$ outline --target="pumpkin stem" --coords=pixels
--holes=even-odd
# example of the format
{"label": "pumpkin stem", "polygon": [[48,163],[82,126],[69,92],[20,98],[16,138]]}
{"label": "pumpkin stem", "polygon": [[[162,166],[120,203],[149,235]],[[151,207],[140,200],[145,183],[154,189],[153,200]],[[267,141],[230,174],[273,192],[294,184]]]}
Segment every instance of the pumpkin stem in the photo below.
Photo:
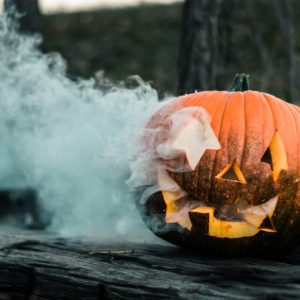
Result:
{"label": "pumpkin stem", "polygon": [[229,91],[244,91],[249,90],[249,77],[251,77],[247,74],[241,73],[243,74],[237,74],[235,75],[231,85],[229,88]]}

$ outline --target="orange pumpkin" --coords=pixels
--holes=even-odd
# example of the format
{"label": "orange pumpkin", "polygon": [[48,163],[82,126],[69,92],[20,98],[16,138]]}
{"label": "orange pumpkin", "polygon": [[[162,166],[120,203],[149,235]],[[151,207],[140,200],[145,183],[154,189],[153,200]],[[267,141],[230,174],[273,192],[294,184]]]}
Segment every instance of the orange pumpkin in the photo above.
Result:
{"label": "orange pumpkin", "polygon": [[[300,235],[300,199],[299,184],[300,162],[300,110],[297,106],[289,104],[269,94],[248,90],[248,75],[236,75],[230,91],[207,91],[186,95],[169,102],[156,112],[146,126],[147,138],[143,138],[144,154],[151,148],[155,153],[163,152],[160,146],[171,136],[171,131],[169,119],[176,114],[191,109],[201,109],[207,116],[206,121],[197,113],[192,113],[192,117],[184,123],[179,130],[173,130],[172,141],[167,146],[179,155],[172,157],[158,154],[156,161],[166,169],[158,168],[155,173],[157,188],[142,201],[137,201],[138,206],[147,225],[159,236],[175,244],[213,254],[222,255],[266,255],[279,254],[295,246],[298,242]],[[203,147],[203,137],[197,137],[198,131],[203,127],[200,123],[207,122],[206,134],[211,131],[214,136]],[[174,168],[175,164],[188,165],[190,168]],[[156,132],[161,132],[159,138]],[[175,119],[172,126],[177,124]]]}

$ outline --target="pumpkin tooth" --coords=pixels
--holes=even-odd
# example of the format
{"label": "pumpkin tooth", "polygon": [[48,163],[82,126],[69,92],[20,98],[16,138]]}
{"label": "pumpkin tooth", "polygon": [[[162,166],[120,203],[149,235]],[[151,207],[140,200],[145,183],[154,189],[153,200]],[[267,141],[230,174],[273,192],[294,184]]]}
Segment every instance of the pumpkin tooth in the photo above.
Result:
{"label": "pumpkin tooth", "polygon": [[[165,219],[166,223],[176,223],[189,230],[191,230],[192,225],[191,221],[189,217],[189,213],[190,209],[187,207],[185,207],[173,213],[170,213],[166,214],[166,218]],[[164,196],[165,198],[165,195]]]}
{"label": "pumpkin tooth", "polygon": [[278,202],[279,195],[276,195],[276,196],[272,198],[266,202],[260,205],[252,206],[250,206],[241,212],[245,215],[249,214],[262,215],[267,215],[270,217],[272,217]]}
{"label": "pumpkin tooth", "polygon": [[245,213],[247,214],[243,214],[244,218],[245,221],[253,226],[255,226],[257,228],[260,226],[265,218],[265,216],[261,216],[251,213]]}
{"label": "pumpkin tooth", "polygon": [[[158,184],[160,187],[160,189],[167,189],[162,191],[163,198],[166,205],[166,214],[165,219],[166,223],[177,223],[186,229],[190,230],[192,225],[188,215],[190,209],[190,205],[183,205],[180,203],[180,199],[184,201],[183,204],[187,203],[184,199],[186,194],[177,184],[174,180],[170,178],[170,177],[165,170],[160,170],[158,173]],[[190,202],[191,206],[193,202]]]}

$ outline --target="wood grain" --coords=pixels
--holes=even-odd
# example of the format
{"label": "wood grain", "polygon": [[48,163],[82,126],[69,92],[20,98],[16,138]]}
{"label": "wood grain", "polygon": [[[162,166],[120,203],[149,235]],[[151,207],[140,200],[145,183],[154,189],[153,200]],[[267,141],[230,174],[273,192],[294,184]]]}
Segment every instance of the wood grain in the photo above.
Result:
{"label": "wood grain", "polygon": [[217,258],[198,255],[176,247],[157,244],[130,243],[122,244],[115,243],[107,244],[99,242],[94,243],[77,239],[62,239],[53,234],[19,229],[2,226],[0,230],[0,300],[37,299],[142,299],[300,299],[300,248],[283,257],[271,260],[248,258],[233,259]]}

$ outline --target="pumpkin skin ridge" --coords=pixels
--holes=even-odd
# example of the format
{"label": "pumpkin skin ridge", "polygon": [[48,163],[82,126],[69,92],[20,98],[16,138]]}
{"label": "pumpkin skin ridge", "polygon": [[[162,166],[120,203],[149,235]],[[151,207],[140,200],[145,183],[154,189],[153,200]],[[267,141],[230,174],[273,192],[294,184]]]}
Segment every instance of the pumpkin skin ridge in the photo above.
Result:
{"label": "pumpkin skin ridge", "polygon": [[[262,156],[268,148],[269,148],[272,137],[274,134],[276,128],[275,123],[275,119],[273,115],[273,112],[268,102],[263,93],[256,92],[257,97],[261,103],[263,111],[264,111],[263,116],[263,121],[264,135],[262,139],[263,149]],[[268,130],[270,131],[268,132],[265,131],[268,129],[268,124],[270,128],[271,127],[273,128]],[[270,126],[270,117],[272,120],[272,126]],[[268,117],[265,116],[268,115]]]}
{"label": "pumpkin skin ridge", "polygon": [[294,109],[292,110],[295,110],[299,115],[300,113],[300,107],[294,104],[289,103],[287,104],[291,104],[288,106]]}
{"label": "pumpkin skin ridge", "polygon": [[[300,112],[294,108],[297,108],[293,105],[288,105],[287,107],[291,114],[294,121],[294,123],[297,135],[296,134],[297,142],[297,153],[300,153],[300,124],[299,119],[296,118],[295,113],[298,117],[300,116]],[[297,171],[298,177],[300,174],[300,159],[298,155],[297,156],[297,164],[298,168]]]}
{"label": "pumpkin skin ridge", "polygon": [[[214,150],[209,151],[213,153],[211,170],[210,171],[209,180],[210,186],[207,198],[206,201],[211,202],[210,200],[213,198],[213,191],[212,186],[214,186],[215,177],[216,162],[218,155],[218,151]],[[220,102],[224,102],[224,104],[222,108],[220,108],[221,115],[220,118],[222,120],[219,124],[217,132],[214,130],[215,133],[219,142],[220,142],[220,136],[222,129],[223,119],[231,94],[223,93]],[[198,179],[197,186],[197,190],[199,190],[199,184],[201,183]],[[214,121],[215,117],[214,115],[212,118],[212,122]],[[224,145],[221,145],[221,150],[223,146]]]}
{"label": "pumpkin skin ridge", "polygon": [[[290,110],[293,112],[293,116],[296,124],[296,128],[298,133],[297,145],[298,153],[300,153],[300,137],[299,139],[300,133],[300,120],[296,118],[295,113],[299,118],[300,112],[300,111],[295,108],[297,107],[293,106],[289,106]],[[299,208],[300,206],[300,190],[299,185],[300,187],[300,180],[298,183],[298,189],[297,193],[296,202],[298,206]],[[300,167],[299,165],[298,172],[298,177],[300,172]],[[298,156],[298,166],[300,163],[300,159]]]}
{"label": "pumpkin skin ridge", "polygon": [[[258,105],[263,106],[260,100],[261,100],[259,96],[260,96],[257,92],[249,91],[245,91],[244,94],[244,103],[245,101],[244,108],[245,121],[244,134],[244,145],[242,153],[242,157],[240,165],[241,170],[243,170],[246,174],[245,170],[247,169],[248,162],[246,157],[248,153],[246,153],[248,148],[249,142],[249,134],[246,134],[252,132],[254,128],[249,129],[249,114],[252,115],[252,109],[250,114],[248,111],[250,106],[250,110],[251,109],[254,101]],[[263,107],[257,107],[256,110],[260,110],[259,111],[263,110]],[[264,123],[264,115],[262,112],[262,123]],[[253,102],[249,106],[250,101]],[[251,142],[251,147],[253,143],[254,142]],[[264,151],[262,154],[263,155]]]}
{"label": "pumpkin skin ridge", "polygon": [[[211,184],[212,184],[214,171],[214,165],[217,153],[217,151],[212,149],[211,154],[213,154],[211,159],[213,163],[210,170],[210,174],[209,176]],[[199,184],[201,180],[199,180],[199,176],[196,174],[200,173],[195,170],[195,172],[194,172],[196,176],[195,175],[196,186],[196,190],[199,190]],[[210,115],[211,121],[210,119],[211,123],[218,109],[218,106],[217,106],[213,113]],[[223,109],[222,115],[223,115],[226,108],[226,103],[228,102],[225,102]],[[218,93],[218,91],[215,91],[210,97],[216,96],[214,95]],[[208,201],[211,196],[212,195],[208,194]],[[201,101],[204,102],[208,100],[204,99]],[[200,101],[199,105],[203,104]],[[219,138],[217,134],[217,138],[219,141]],[[225,96],[224,94],[223,97]],[[221,125],[220,126],[221,128]],[[211,192],[211,189],[210,190]]]}
{"label": "pumpkin skin ridge", "polygon": [[[204,97],[200,100],[204,105],[199,106],[205,108],[205,103],[211,104],[210,98],[214,97],[216,94],[221,95],[222,99],[219,100],[219,104],[223,104],[223,106],[213,104],[213,107],[215,107],[213,114],[209,113],[212,123],[214,119],[213,115],[217,114],[221,112],[223,116],[226,103],[223,99],[226,95],[228,98],[229,94],[227,91],[213,91],[211,95],[209,92],[201,92],[194,95],[186,95],[180,98],[182,101],[182,107],[199,107],[198,102],[199,95]],[[182,176],[177,174],[168,172],[171,178],[175,179],[180,186],[184,185],[184,183],[190,175],[189,173],[184,173]],[[193,176],[193,183],[196,187],[195,190],[199,190],[199,182],[202,180],[199,180],[199,174],[197,166],[196,169],[192,172]],[[215,162],[215,158],[217,154],[217,151],[211,149],[209,156],[210,161]],[[211,180],[213,180],[212,176],[213,176],[213,168],[209,167],[209,178],[211,178],[209,181],[211,185]],[[206,152],[201,159],[205,159],[208,155]],[[178,181],[178,177],[182,177],[182,180]],[[203,197],[208,199],[209,195],[207,197]],[[197,103],[194,102],[197,101]]]}
{"label": "pumpkin skin ridge", "polygon": [[[300,201],[300,195],[298,179],[299,173],[299,155],[295,154],[300,147],[299,139],[300,127],[300,120],[298,116],[300,112],[298,107],[286,103],[280,99],[269,94],[253,91],[246,91],[244,92],[223,92],[222,97],[226,98],[224,106],[222,115],[224,116],[228,107],[228,103],[230,98],[230,94],[237,95],[236,93],[242,93],[244,108],[244,116],[241,117],[245,120],[244,146],[241,146],[242,150],[238,150],[242,158],[239,165],[245,175],[243,166],[248,164],[246,156],[249,155],[245,151],[247,147],[251,148],[250,142],[252,137],[249,134],[248,130],[247,105],[248,95],[253,97],[255,94],[256,100],[252,103],[256,103],[260,100],[265,103],[255,109],[264,111],[258,116],[262,117],[259,122],[263,124],[267,124],[269,133],[264,136],[264,127],[261,131],[262,139],[260,136],[261,145],[255,156],[249,158],[254,160],[257,159],[256,165],[258,166],[261,158],[265,151],[269,146],[269,142],[266,136],[270,136],[273,127],[273,133],[278,130],[281,137],[290,126],[294,126],[292,135],[297,137],[297,147],[288,151],[287,144],[293,145],[292,140],[287,143],[287,137],[283,141],[288,160],[288,171],[281,173],[277,183],[273,184],[277,186],[275,192],[285,189],[285,185],[280,186],[285,179],[287,183],[288,191],[279,194],[279,198],[283,204],[277,206],[274,214],[279,215],[283,214],[286,220],[277,220],[276,222],[282,226],[280,235],[284,242],[294,244],[297,238],[297,233],[300,229],[300,221],[295,216],[299,215]],[[261,248],[277,252],[284,251],[284,247],[280,245],[281,241],[274,241],[274,236],[268,237],[267,233],[254,235],[255,239],[259,235],[260,242],[253,239],[246,241],[244,240],[249,238],[241,238],[242,240],[236,243],[240,247],[241,253],[247,248],[252,249],[253,253],[261,251],[256,249],[261,241],[263,244]],[[183,107],[198,106],[195,103],[199,95],[204,97],[211,92],[202,92],[195,94],[183,96],[175,100],[179,106]],[[210,238],[206,236],[207,242],[203,241],[200,245],[194,247],[205,252],[205,245],[209,245],[209,252],[213,251],[212,248],[215,242],[211,242]],[[176,244],[185,244],[188,248],[190,243],[194,243],[191,236],[186,238],[180,237],[185,241],[174,241],[171,237],[170,241]],[[214,166],[217,162],[217,150],[206,150],[216,155],[210,157],[213,161]],[[189,184],[190,179],[185,175],[180,174],[184,178],[182,187]],[[199,107],[205,108],[207,99],[202,98],[199,102]],[[278,249],[272,249],[273,245],[267,245],[272,239]],[[213,166],[213,171],[210,175],[210,179],[214,181],[215,169]],[[219,108],[216,108],[213,115],[208,111],[213,121],[215,113],[216,115]],[[228,147],[228,139],[230,135],[227,132],[225,135],[227,144],[223,147]],[[223,124],[223,116],[222,122],[219,126],[218,140]],[[267,119],[268,115],[272,115],[273,125]],[[296,222],[298,227],[291,227],[290,221]],[[197,190],[201,188],[201,182],[197,181]],[[284,231],[291,232],[291,236],[285,236]],[[294,157],[296,162],[296,168],[291,167],[295,165],[291,158]],[[212,183],[209,189],[211,194],[214,189]],[[218,96],[219,91],[214,91],[213,97]],[[245,146],[248,137],[250,139],[249,146]],[[228,253],[232,253],[236,250],[227,249]],[[290,120],[285,120],[287,115],[290,116]],[[159,236],[165,236],[165,234],[159,234],[155,233]],[[277,125],[280,120],[282,120],[282,124]],[[223,241],[219,246],[223,244],[228,242]],[[266,113],[268,107],[270,113]],[[255,128],[252,134],[255,135]],[[239,245],[244,243],[247,246]],[[218,101],[218,106],[221,102],[222,101]],[[230,160],[227,156],[227,161]]]}
{"label": "pumpkin skin ridge", "polygon": [[[210,202],[211,198],[212,200],[213,194],[212,196],[214,189],[211,187],[214,187],[215,183],[215,178],[216,163],[218,155],[218,151],[215,151],[215,155],[214,155],[212,168],[210,176],[210,185],[208,197],[207,201]],[[223,122],[223,118],[231,95],[230,94],[226,97],[222,113],[221,120],[218,131],[217,135],[215,131],[215,133],[219,142],[220,142],[220,134],[221,134]],[[221,147],[222,150],[223,146],[223,145],[220,143]],[[198,183],[198,190],[199,188],[199,181]],[[225,97],[225,96],[226,95],[222,96]]]}
{"label": "pumpkin skin ridge", "polygon": [[[246,136],[247,124],[246,112],[247,112],[246,108],[247,102],[246,96],[247,94],[245,91],[243,94],[243,110],[244,120],[243,135]],[[244,138],[243,141],[243,150],[241,154],[240,164],[239,165],[242,171],[243,166],[244,156],[245,155],[244,150],[246,142]],[[240,132],[240,129],[239,130]]]}
{"label": "pumpkin skin ridge", "polygon": [[[295,115],[296,113],[299,117],[300,116],[300,112],[297,110],[296,110],[294,106],[291,105],[287,107],[290,111],[293,117],[296,130],[297,134],[297,152],[300,153],[300,137],[299,139],[300,133],[300,122],[296,119]],[[297,157],[297,164],[298,168],[297,170],[297,174],[300,175],[300,160],[298,155]],[[299,204],[300,206],[300,203]]]}
{"label": "pumpkin skin ridge", "polygon": [[[281,193],[277,208],[274,213],[275,226],[280,223],[285,225],[282,229],[279,234],[285,238],[281,238],[289,240],[293,238],[295,241],[300,238],[298,234],[294,235],[291,233],[288,237],[283,234],[291,231],[287,229],[291,226],[290,219],[297,222],[300,226],[300,222],[299,215],[297,219],[297,211],[299,211],[299,207],[295,201],[289,201],[290,198],[296,199],[298,186],[295,186],[294,181],[296,180],[293,178],[298,178],[298,174],[292,173],[288,174],[287,172],[283,172],[280,179],[282,181],[292,181],[287,185],[288,189],[284,189]],[[276,214],[277,215],[282,216],[276,218]],[[281,208],[284,207],[285,211]],[[288,213],[285,213],[287,209]],[[293,190],[296,189],[296,191]]]}
{"label": "pumpkin skin ridge", "polygon": [[[276,116],[274,119],[275,125],[275,130],[277,130],[284,142],[285,148],[285,150],[287,154],[288,160],[288,166],[292,165],[293,161],[293,157],[296,156],[298,155],[294,155],[292,152],[294,148],[295,149],[292,144],[291,146],[293,146],[291,148],[289,144],[290,140],[291,139],[286,137],[291,134],[291,130],[293,130],[292,126],[290,126],[289,130],[286,130],[283,134],[281,125],[285,123],[285,119],[283,115],[283,110],[287,111],[285,107],[285,105],[281,105],[281,101],[274,101],[274,97],[270,95],[264,95],[265,98],[268,102],[272,110],[274,118]],[[283,101],[282,104],[284,104],[285,103]],[[290,113],[288,109],[289,115]]]}
{"label": "pumpkin skin ridge", "polygon": [[[229,129],[229,133],[227,137],[227,145],[229,145],[226,149],[230,149],[231,145],[238,143],[241,139],[242,143],[241,145],[237,144],[237,150],[232,157],[228,157],[227,162],[228,164],[235,160],[238,164],[241,169],[242,169],[245,146],[246,143],[245,138],[246,134],[247,122],[245,108],[246,104],[245,99],[246,92],[238,92],[233,94],[233,96],[229,100],[229,108],[228,106],[229,111],[235,112],[236,107],[240,106],[243,108],[240,108],[241,117],[237,116],[235,117],[238,121],[242,120],[241,124],[237,125],[236,120],[228,125]],[[233,113],[230,113],[229,116],[233,115]],[[234,124],[234,128],[232,128],[232,124]],[[238,103],[232,103],[236,101]],[[238,127],[238,130],[234,129]],[[243,131],[241,135],[241,130]],[[235,143],[232,142],[235,141]]]}
{"label": "pumpkin skin ridge", "polygon": [[[266,128],[265,123],[266,119],[273,118],[271,109],[268,104],[268,103],[260,93],[256,92],[245,92],[246,98],[246,108],[247,112],[245,117],[246,119],[246,131],[244,153],[244,159],[241,167],[245,175],[249,185],[253,185],[253,182],[258,181],[257,177],[262,167],[269,170],[268,175],[263,182],[267,182],[272,171],[270,167],[261,162],[261,159],[266,150],[269,148],[270,142],[275,131],[275,127],[274,124],[269,125],[270,129],[264,129],[264,134],[260,134],[261,130],[260,128]],[[263,200],[264,196],[254,196]],[[270,184],[273,185],[273,180],[270,179]],[[250,202],[253,206],[256,202],[251,201]],[[249,112],[248,110],[250,106],[251,110]],[[257,125],[259,119],[260,121],[259,125]],[[258,183],[254,186],[260,186]],[[273,196],[278,193],[274,192]],[[253,123],[256,126],[253,128]],[[261,193],[257,191],[256,194]]]}
{"label": "pumpkin skin ridge", "polygon": [[[290,141],[293,139],[293,142],[291,146],[286,148],[289,150],[291,150],[290,160],[293,161],[297,161],[298,163],[298,158],[297,147],[294,147],[295,142],[296,142],[297,145],[298,141],[298,131],[297,131],[295,119],[293,115],[288,106],[283,105],[281,102],[279,102],[283,113],[284,110],[287,113],[285,114],[289,114],[291,121],[293,124],[288,131],[288,134],[291,136],[286,138]],[[299,173],[299,166],[297,162],[295,170],[298,175]],[[288,166],[292,165],[291,164],[288,159]],[[295,137],[297,140],[295,141]]]}

